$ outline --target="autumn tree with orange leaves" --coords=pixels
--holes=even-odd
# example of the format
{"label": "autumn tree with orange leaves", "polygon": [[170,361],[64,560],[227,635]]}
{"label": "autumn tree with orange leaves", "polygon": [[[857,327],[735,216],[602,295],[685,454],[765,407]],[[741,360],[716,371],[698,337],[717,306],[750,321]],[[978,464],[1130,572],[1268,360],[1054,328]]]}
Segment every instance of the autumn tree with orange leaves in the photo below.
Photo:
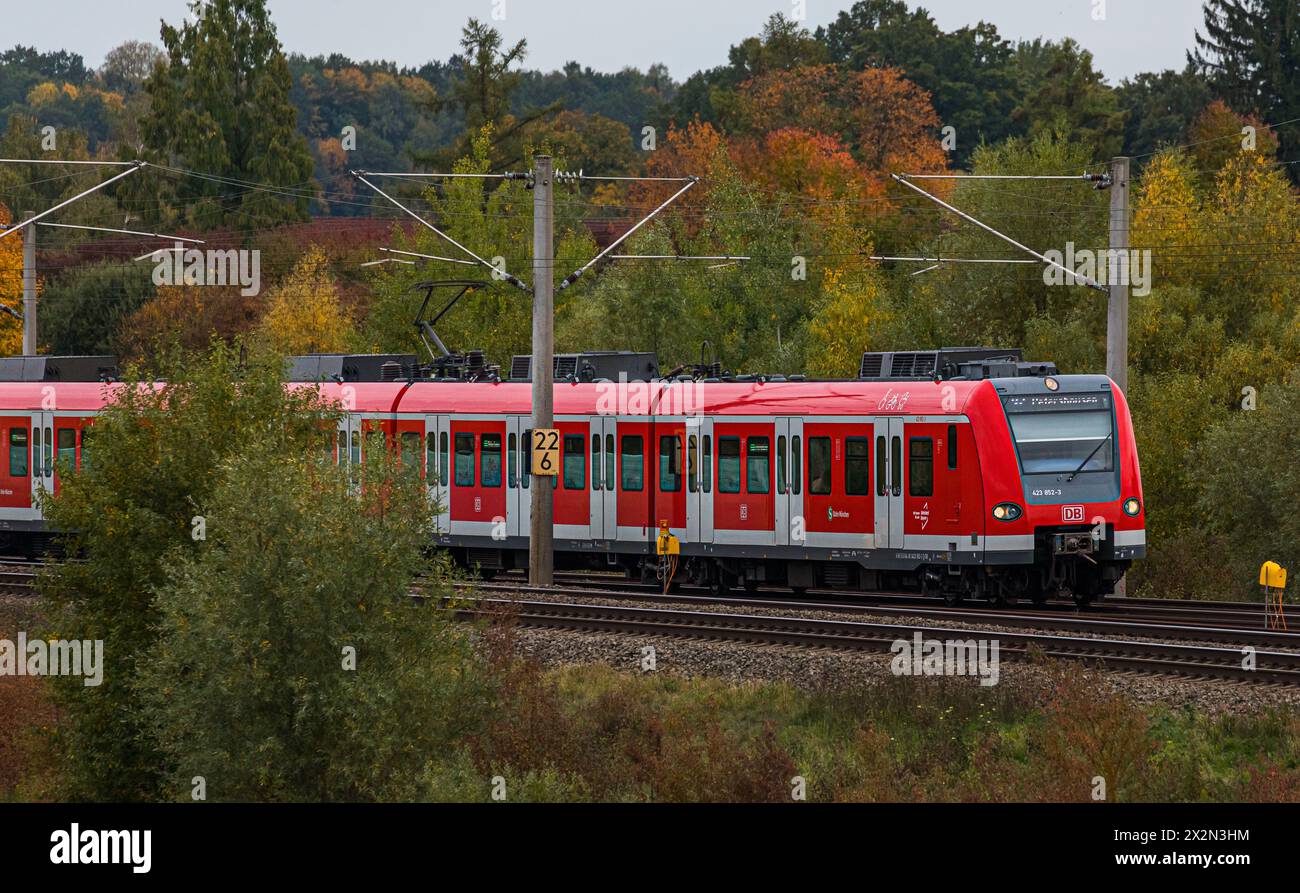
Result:
{"label": "autumn tree with orange leaves", "polygon": [[[23,278],[23,245],[21,233],[15,233],[0,240],[0,303],[22,314]],[[22,354],[23,327],[21,321],[6,313],[0,313],[0,355],[10,356]],[[0,233],[12,224],[12,217],[7,207],[0,202]]]}

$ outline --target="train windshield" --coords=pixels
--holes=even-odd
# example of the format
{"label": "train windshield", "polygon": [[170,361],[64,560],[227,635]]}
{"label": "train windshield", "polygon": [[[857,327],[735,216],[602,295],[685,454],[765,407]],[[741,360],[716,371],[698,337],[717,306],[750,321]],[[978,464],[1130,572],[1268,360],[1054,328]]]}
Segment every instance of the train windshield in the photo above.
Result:
{"label": "train windshield", "polygon": [[1024,398],[1008,400],[1006,407],[1023,474],[1061,474],[1114,471],[1115,452],[1113,415],[1108,397],[1089,401],[1079,408],[1067,408],[1062,399],[1068,400],[1071,395],[1055,395],[1035,405],[1023,403]]}

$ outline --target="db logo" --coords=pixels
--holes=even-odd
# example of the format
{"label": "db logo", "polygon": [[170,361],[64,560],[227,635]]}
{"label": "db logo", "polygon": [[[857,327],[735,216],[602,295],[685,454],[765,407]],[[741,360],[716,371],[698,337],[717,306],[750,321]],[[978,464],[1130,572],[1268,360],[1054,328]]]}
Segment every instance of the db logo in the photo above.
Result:
{"label": "db logo", "polygon": [[1062,523],[1080,523],[1084,521],[1085,517],[1085,508],[1081,505],[1066,505],[1062,507]]}

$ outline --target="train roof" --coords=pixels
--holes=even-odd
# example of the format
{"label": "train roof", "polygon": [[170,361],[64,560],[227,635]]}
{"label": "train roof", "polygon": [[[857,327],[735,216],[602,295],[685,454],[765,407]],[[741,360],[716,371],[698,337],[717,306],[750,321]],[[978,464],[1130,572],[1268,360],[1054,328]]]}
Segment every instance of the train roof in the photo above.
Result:
{"label": "train roof", "polygon": [[[964,414],[979,394],[1047,392],[1043,378],[1017,378],[970,381],[806,381],[698,382],[684,381],[557,383],[554,387],[555,415],[643,415],[828,416],[874,414],[909,416]],[[515,382],[416,382],[292,383],[290,387],[318,389],[323,396],[359,413],[530,415],[532,384]],[[96,412],[103,407],[123,384],[94,382],[1,382],[0,387],[0,412],[29,411],[47,408],[62,412]],[[1114,387],[1105,375],[1057,376],[1061,385],[1070,392]]]}
{"label": "train roof", "polygon": [[[900,382],[819,381],[815,382],[651,382],[557,383],[554,390],[555,415],[589,415],[594,414],[651,415],[686,415],[704,413],[715,415],[838,415],[861,414],[867,406],[875,413],[906,415],[960,414],[973,393],[992,387],[988,381]],[[323,397],[339,400],[361,412],[395,412],[403,414],[530,414],[532,384],[522,383],[415,382],[407,383],[319,384]]]}

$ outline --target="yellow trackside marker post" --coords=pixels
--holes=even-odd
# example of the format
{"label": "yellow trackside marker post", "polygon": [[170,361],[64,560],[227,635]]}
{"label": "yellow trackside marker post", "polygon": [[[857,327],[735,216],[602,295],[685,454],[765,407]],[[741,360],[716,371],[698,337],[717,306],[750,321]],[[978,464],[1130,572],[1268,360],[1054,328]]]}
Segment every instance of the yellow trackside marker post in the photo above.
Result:
{"label": "yellow trackside marker post", "polygon": [[1275,562],[1267,561],[1260,567],[1259,582],[1264,596],[1266,628],[1287,630],[1284,612],[1284,591],[1286,584],[1287,570]]}

